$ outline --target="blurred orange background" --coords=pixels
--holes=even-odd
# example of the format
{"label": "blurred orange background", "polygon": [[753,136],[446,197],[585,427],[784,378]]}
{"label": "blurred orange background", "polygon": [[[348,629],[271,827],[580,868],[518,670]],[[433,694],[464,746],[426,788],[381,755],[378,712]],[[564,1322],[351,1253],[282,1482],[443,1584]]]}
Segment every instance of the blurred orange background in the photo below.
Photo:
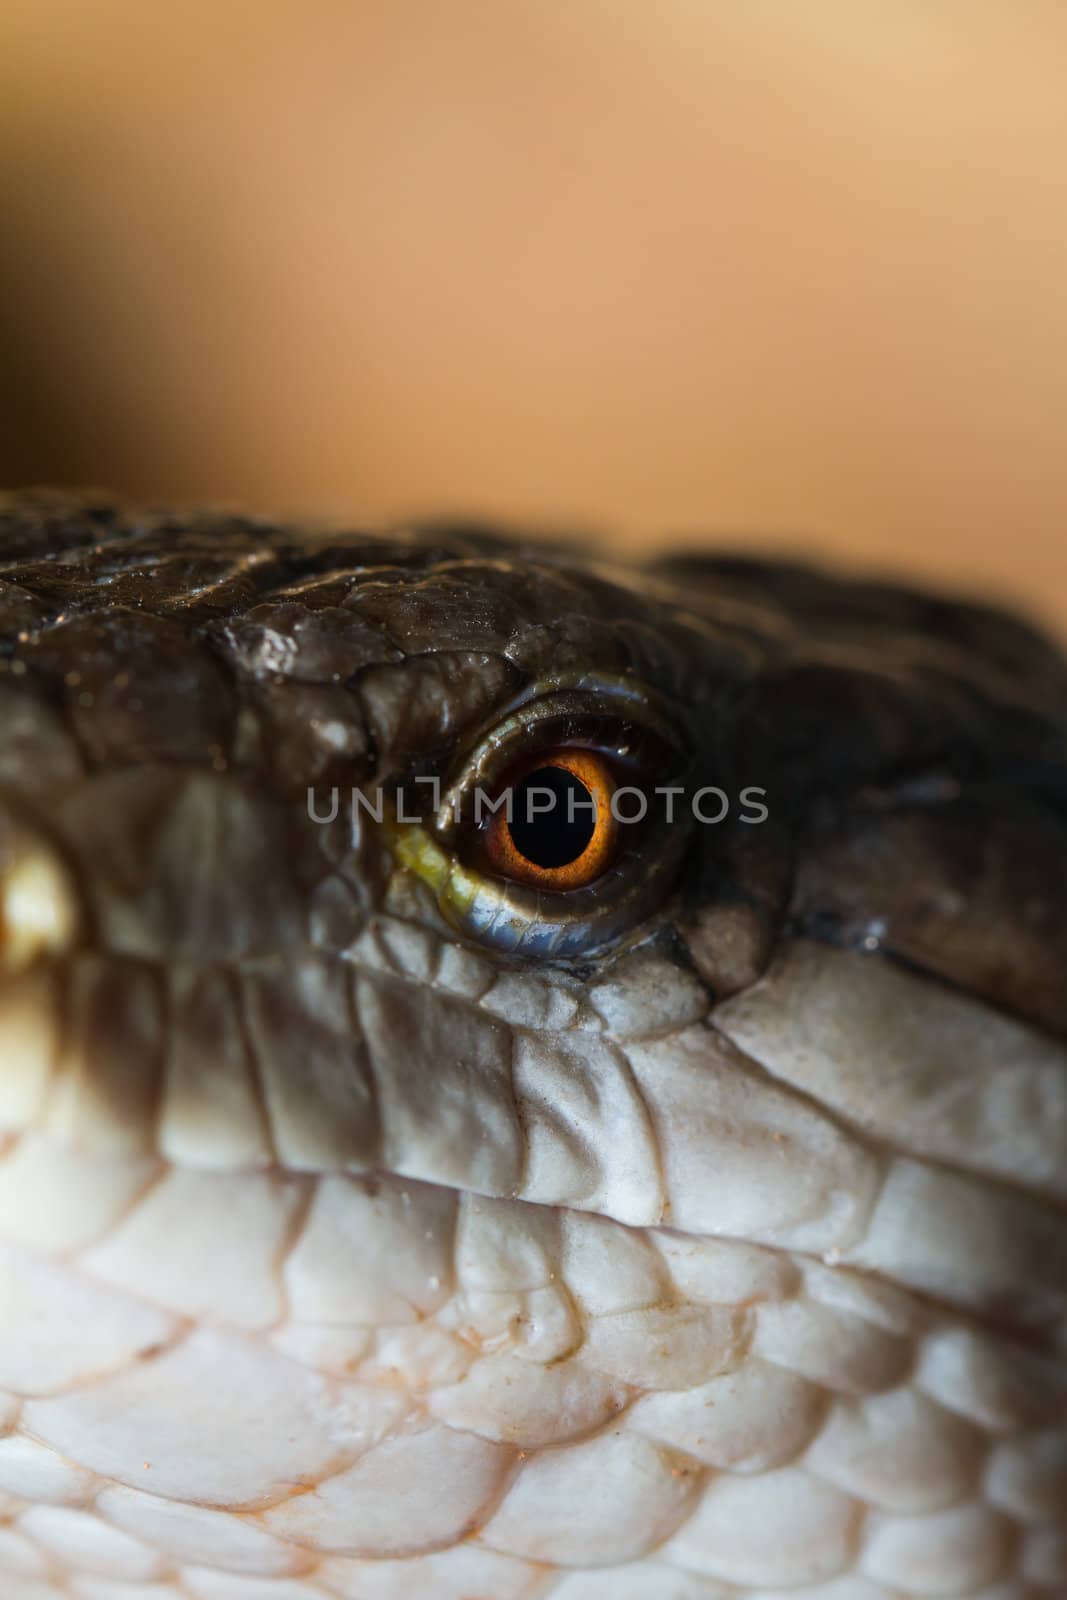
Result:
{"label": "blurred orange background", "polygon": [[627,544],[706,537],[811,551],[996,592],[1067,624],[1067,10],[1061,0],[602,0],[95,0],[4,0],[0,25],[0,313],[7,354],[0,375],[0,479],[104,484],[150,500],[207,500],[373,521],[444,512],[591,530]]}

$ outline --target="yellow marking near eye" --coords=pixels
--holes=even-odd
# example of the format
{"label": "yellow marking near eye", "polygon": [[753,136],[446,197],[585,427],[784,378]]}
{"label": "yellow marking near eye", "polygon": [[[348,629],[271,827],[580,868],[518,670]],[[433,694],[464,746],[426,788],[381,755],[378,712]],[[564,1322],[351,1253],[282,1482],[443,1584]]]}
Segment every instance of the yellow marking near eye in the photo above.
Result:
{"label": "yellow marking near eye", "polygon": [[396,824],[386,823],[385,830],[395,857],[401,865],[411,871],[436,892],[442,892],[452,869],[452,859],[427,833],[422,827],[416,824]]}
{"label": "yellow marking near eye", "polygon": [[469,910],[481,888],[480,880],[433,840],[424,828],[417,824],[398,824],[389,822],[384,825],[396,861],[429,886],[445,909],[461,915]]}

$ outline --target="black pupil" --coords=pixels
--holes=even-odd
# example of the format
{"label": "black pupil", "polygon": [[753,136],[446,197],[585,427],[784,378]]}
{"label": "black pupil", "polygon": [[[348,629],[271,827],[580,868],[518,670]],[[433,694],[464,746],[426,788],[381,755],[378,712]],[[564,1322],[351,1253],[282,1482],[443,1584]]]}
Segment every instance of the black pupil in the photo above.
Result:
{"label": "black pupil", "polygon": [[582,855],[592,838],[596,824],[595,804],[587,786],[571,772],[557,767],[543,767],[532,772],[515,785],[512,804],[511,837],[518,851],[535,865],[546,868],[558,868],[572,863]]}

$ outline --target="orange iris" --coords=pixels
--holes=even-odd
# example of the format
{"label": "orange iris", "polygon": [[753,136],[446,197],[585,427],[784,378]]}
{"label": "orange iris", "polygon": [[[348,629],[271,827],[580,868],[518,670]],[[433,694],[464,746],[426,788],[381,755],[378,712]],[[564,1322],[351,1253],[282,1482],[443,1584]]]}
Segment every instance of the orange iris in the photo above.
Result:
{"label": "orange iris", "polygon": [[602,874],[611,863],[617,849],[618,825],[610,809],[616,786],[610,766],[604,758],[592,750],[563,748],[543,754],[526,764],[501,788],[511,792],[511,821],[503,808],[492,816],[485,833],[485,848],[492,867],[501,875],[533,887],[559,891],[584,887]]}

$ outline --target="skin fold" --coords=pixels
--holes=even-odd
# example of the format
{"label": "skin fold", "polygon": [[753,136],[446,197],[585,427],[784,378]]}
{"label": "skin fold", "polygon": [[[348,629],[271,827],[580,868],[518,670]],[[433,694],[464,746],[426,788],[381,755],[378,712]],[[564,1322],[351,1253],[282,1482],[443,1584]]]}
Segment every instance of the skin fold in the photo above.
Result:
{"label": "skin fold", "polygon": [[[19,1600],[699,1600],[912,1600],[923,1595],[1042,1600],[1067,1595],[1067,984],[1067,666],[1051,644],[999,612],[791,567],[711,556],[614,567],[593,554],[450,526],[375,536],[38,494],[0,505],[0,1594]],[[676,788],[676,815],[625,828],[606,872],[566,892],[501,877],[468,817],[470,795],[563,745],[602,750],[639,789]],[[731,802],[720,821],[697,820],[691,798],[715,788]],[[748,787],[765,797],[765,818],[746,820],[735,798]]]}

